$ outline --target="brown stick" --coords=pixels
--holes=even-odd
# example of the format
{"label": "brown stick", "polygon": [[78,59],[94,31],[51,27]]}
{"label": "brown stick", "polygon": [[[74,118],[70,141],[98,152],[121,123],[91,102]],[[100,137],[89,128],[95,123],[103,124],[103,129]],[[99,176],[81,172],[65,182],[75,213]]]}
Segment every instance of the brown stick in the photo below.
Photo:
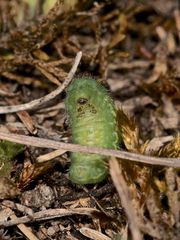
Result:
{"label": "brown stick", "polygon": [[22,144],[27,145],[44,148],[61,149],[62,149],[73,152],[77,152],[94,153],[103,155],[108,156],[112,156],[117,157],[121,159],[125,159],[131,161],[140,162],[153,165],[157,165],[173,167],[179,168],[180,166],[180,158],[161,158],[132,153],[124,151],[108,149],[95,147],[84,146],[76,144],[67,143],[50,140],[41,138],[33,137],[22,135],[5,133],[1,132],[0,135],[0,139],[7,140],[18,143]]}
{"label": "brown stick", "polygon": [[52,219],[60,217],[68,216],[76,214],[83,215],[88,215],[88,216],[95,212],[99,212],[99,211],[93,208],[78,208],[74,209],[69,209],[71,210],[65,209],[51,209],[45,210],[38,212],[34,213],[33,218],[28,216],[26,216],[14,219],[7,221],[0,221],[0,226],[11,226],[20,224],[30,222],[44,220]]}
{"label": "brown stick", "polygon": [[56,89],[50,93],[38,99],[36,99],[28,103],[17,105],[6,106],[0,107],[0,114],[10,113],[15,112],[27,110],[32,109],[36,107],[36,108],[42,105],[42,104],[51,100],[61,93],[69,84],[71,81],[76,71],[82,56],[82,51],[78,52],[75,59],[74,64],[69,73],[63,84]]}
{"label": "brown stick", "polygon": [[123,176],[121,167],[118,163],[117,159],[113,158],[110,161],[110,173],[114,184],[116,188],[118,193],[121,200],[121,203],[123,207],[124,208],[128,219],[129,225],[132,235],[133,240],[143,240],[142,235],[138,227],[138,219],[131,203],[131,200],[129,192],[128,187]]}

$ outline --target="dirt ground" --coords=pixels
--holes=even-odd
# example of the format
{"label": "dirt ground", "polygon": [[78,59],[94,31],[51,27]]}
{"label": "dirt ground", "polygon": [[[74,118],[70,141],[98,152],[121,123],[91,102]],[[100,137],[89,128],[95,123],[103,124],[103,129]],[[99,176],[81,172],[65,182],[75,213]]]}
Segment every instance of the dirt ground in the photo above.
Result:
{"label": "dirt ground", "polygon": [[[178,0],[157,0],[153,1],[133,0],[108,0],[104,1],[80,0],[36,0],[0,0],[0,155],[0,239],[27,239],[34,240],[38,239],[97,240],[137,240],[180,239],[180,114],[180,4]],[[98,83],[104,86],[114,102],[116,109],[117,130],[121,136],[119,142],[118,152],[109,151],[109,160],[107,164],[109,175],[105,180],[97,184],[79,185],[72,182],[69,178],[68,172],[71,162],[70,151],[77,151],[77,146],[68,144],[72,142],[71,128],[65,107],[66,91],[71,79],[84,77],[96,79]],[[88,148],[90,152],[106,154],[102,149]],[[82,151],[88,151],[82,147]]]}

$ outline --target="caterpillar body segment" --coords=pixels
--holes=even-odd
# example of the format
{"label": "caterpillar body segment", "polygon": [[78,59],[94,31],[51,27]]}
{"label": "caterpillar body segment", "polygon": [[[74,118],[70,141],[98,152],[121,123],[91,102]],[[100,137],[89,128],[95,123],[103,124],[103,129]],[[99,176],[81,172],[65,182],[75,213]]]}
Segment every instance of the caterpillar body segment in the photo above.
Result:
{"label": "caterpillar body segment", "polygon": [[[78,78],[73,81],[70,85],[67,91],[67,95],[65,103],[71,127],[72,135],[72,142],[78,144],[89,146],[94,146],[108,148],[113,149],[117,149],[119,141],[117,130],[116,117],[116,111],[112,100],[108,94],[105,88],[99,84],[93,79],[88,78]],[[107,165],[108,158],[101,155],[96,154],[76,153],[71,153],[71,164],[69,174],[71,181],[78,184],[87,184],[96,183],[100,182],[105,179],[108,174],[108,163]]]}

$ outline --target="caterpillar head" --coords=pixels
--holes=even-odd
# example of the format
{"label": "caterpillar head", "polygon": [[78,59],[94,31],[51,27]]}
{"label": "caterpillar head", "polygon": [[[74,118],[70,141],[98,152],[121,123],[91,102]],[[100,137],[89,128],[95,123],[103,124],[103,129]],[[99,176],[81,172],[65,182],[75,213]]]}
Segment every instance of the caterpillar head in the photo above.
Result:
{"label": "caterpillar head", "polygon": [[75,79],[71,85],[69,87],[67,91],[67,96],[65,104],[66,104],[67,111],[70,117],[72,120],[72,116],[76,116],[78,118],[83,118],[84,114],[88,114],[92,115],[97,113],[94,102],[95,96],[91,93],[96,93],[97,89],[97,88],[101,87],[99,85],[94,79],[83,78],[81,79]]}

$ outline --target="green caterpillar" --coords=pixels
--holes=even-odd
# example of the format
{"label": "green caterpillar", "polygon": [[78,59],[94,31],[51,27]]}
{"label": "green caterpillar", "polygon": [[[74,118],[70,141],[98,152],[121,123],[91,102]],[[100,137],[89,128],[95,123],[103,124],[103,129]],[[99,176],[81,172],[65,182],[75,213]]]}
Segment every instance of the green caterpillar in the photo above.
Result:
{"label": "green caterpillar", "polygon": [[[115,149],[117,149],[119,140],[118,137],[116,119],[116,113],[114,105],[112,100],[108,94],[105,88],[99,84],[93,79],[88,78],[78,78],[73,81],[68,88],[66,97],[65,104],[69,118],[70,123],[72,132],[72,139],[73,143],[89,146],[94,146]],[[100,182],[105,179],[108,174],[108,169],[107,165],[108,157],[104,157],[101,155],[96,154],[76,153],[71,153],[71,164],[69,172],[69,176],[71,181],[78,184],[94,184]]]}

